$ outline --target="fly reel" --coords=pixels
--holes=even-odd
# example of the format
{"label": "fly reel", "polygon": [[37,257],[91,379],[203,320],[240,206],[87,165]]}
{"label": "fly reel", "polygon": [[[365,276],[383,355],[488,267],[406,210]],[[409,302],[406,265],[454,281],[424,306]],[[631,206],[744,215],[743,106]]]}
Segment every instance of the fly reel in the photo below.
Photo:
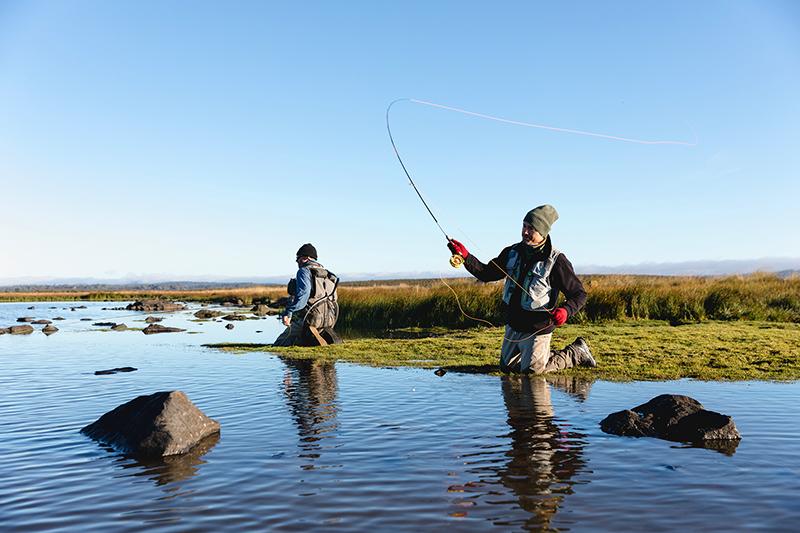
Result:
{"label": "fly reel", "polygon": [[457,254],[453,254],[449,260],[450,264],[453,268],[459,268],[463,265],[464,261],[464,259],[461,255]]}

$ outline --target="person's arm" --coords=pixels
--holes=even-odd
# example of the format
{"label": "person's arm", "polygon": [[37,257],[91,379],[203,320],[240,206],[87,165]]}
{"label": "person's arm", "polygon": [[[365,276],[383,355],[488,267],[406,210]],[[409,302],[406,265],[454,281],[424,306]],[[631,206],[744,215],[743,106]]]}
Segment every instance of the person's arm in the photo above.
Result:
{"label": "person's arm", "polygon": [[575,273],[571,263],[562,253],[557,259],[553,272],[566,299],[561,307],[565,309],[569,317],[573,316],[582,309],[588,298],[582,283]]}
{"label": "person's arm", "polygon": [[311,291],[311,271],[307,268],[302,268],[298,270],[296,278],[296,291],[293,297],[282,314],[283,317],[291,318],[292,314],[305,308],[309,299]]}
{"label": "person's arm", "polygon": [[465,259],[464,267],[475,277],[482,282],[488,282],[495,281],[505,278],[505,273],[503,270],[508,260],[508,252],[510,247],[503,250],[497,257],[491,260],[485,265],[473,255],[469,254]]}

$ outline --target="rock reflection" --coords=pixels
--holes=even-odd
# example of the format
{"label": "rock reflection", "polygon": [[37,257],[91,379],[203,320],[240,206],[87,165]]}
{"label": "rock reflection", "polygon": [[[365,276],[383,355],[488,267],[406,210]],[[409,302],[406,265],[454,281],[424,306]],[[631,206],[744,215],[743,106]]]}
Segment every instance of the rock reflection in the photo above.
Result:
{"label": "rock reflection", "polygon": [[145,476],[154,481],[157,486],[164,486],[190,478],[197,474],[200,466],[206,462],[202,457],[207,453],[218,443],[220,436],[218,432],[205,438],[187,453],[159,458],[151,458],[135,457],[133,462],[123,465],[123,468],[144,468],[134,476]]}
{"label": "rock reflection", "polygon": [[279,357],[286,366],[283,383],[283,391],[286,398],[288,407],[297,427],[301,452],[299,457],[309,459],[311,463],[303,466],[304,469],[313,469],[315,461],[320,458],[320,453],[324,448],[321,441],[333,435],[338,427],[337,418],[337,405],[338,381],[334,362]]}

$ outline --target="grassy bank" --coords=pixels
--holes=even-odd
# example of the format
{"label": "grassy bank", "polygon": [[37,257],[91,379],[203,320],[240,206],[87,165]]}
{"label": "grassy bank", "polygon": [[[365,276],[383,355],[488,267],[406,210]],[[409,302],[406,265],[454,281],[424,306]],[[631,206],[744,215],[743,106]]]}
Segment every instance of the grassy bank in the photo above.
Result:
{"label": "grassy bank", "polygon": [[[714,320],[744,320],[800,323],[800,277],[783,279],[773,275],[719,277],[595,276],[582,277],[588,293],[588,301],[583,311],[571,319],[572,323],[585,324],[627,319],[668,321],[672,324],[683,324]],[[459,303],[466,314],[497,324],[503,323],[500,299],[501,283],[483,284],[469,279],[447,280],[452,289],[440,280],[344,283],[340,289],[340,329],[391,329],[413,327],[470,328],[481,324],[459,311]],[[149,298],[165,298],[184,301],[217,302],[238,298],[248,305],[255,300],[267,300],[273,302],[286,295],[285,287],[257,287],[179,291],[145,291],[91,292],[71,291],[49,292],[0,292],[0,301],[109,300],[131,300]]]}
{"label": "grassy bank", "polygon": [[[640,320],[563,326],[554,333],[553,346],[558,349],[580,335],[588,340],[599,365],[597,369],[571,369],[562,373],[617,381],[692,378],[706,380],[800,380],[800,324],[767,322],[709,322],[677,326],[661,321]],[[437,336],[412,339],[362,338],[348,341],[342,345],[312,348],[277,348],[266,345],[247,345],[225,344],[211,346],[233,352],[269,352],[290,357],[345,361],[378,366],[405,366],[469,372],[496,372],[502,332],[498,327],[444,332],[440,330]]]}

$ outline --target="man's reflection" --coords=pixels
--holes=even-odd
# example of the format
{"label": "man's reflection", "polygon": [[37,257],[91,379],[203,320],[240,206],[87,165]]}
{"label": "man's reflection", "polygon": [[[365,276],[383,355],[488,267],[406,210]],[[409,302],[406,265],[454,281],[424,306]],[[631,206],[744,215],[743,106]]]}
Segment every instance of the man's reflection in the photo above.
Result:
{"label": "man's reflection", "polygon": [[319,458],[323,448],[321,440],[331,436],[338,426],[336,418],[337,412],[336,400],[338,389],[336,369],[333,362],[280,357],[286,368],[283,383],[283,390],[289,409],[297,427],[300,441],[301,457],[310,459],[312,463],[302,468],[313,469],[313,461]]}
{"label": "man's reflection", "polygon": [[[533,515],[525,523],[525,527],[549,527],[565,496],[572,492],[572,479],[585,464],[582,458],[585,435],[563,429],[554,420],[548,381],[544,377],[528,376],[503,376],[502,381],[503,398],[508,412],[507,422],[510,427],[511,448],[507,453],[508,460],[504,468],[499,472],[501,482],[516,495],[520,507]],[[554,385],[564,387],[568,392],[581,391],[585,396],[577,395],[584,400],[589,390],[570,379],[555,379]]]}

